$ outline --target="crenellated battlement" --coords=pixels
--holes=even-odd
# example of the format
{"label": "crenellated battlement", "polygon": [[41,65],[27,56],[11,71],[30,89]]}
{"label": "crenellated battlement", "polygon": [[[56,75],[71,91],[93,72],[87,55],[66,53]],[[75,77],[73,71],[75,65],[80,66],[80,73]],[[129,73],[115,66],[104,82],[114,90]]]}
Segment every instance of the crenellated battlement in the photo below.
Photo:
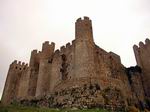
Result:
{"label": "crenellated battlement", "polygon": [[31,56],[36,57],[42,52],[40,51],[39,51],[36,49],[35,49],[31,51]]}
{"label": "crenellated battlement", "polygon": [[83,19],[81,18],[77,19],[75,23],[76,27],[79,28],[83,29],[84,28],[89,28],[90,27],[91,29],[91,24],[92,24],[90,19],[88,18],[90,17],[84,17]]}
{"label": "crenellated battlement", "polygon": [[146,45],[150,45],[150,41],[147,37],[145,41]]}
{"label": "crenellated battlement", "polygon": [[70,42],[69,44],[68,42],[65,47],[68,48],[72,47],[71,46]]}
{"label": "crenellated battlement", "polygon": [[32,53],[37,54],[38,52],[37,48],[36,50],[35,48],[32,52]]}
{"label": "crenellated battlement", "polygon": [[75,41],[74,39],[71,43],[69,42],[65,45],[61,46],[59,51],[61,52],[59,53],[63,53],[67,50],[71,50],[73,45],[75,45]]}
{"label": "crenellated battlement", "polygon": [[85,16],[82,20],[82,18],[77,19],[75,23],[75,38],[80,41],[81,40],[86,40],[93,43],[93,36],[92,25],[92,21],[89,19],[90,18]]}
{"label": "crenellated battlement", "polygon": [[150,89],[149,91],[150,85],[149,87],[150,83],[150,79],[149,81],[150,77],[150,74],[149,76],[150,72],[150,68],[149,70],[150,62],[150,41],[147,37],[147,39],[145,39],[145,43],[141,42],[140,40],[139,45],[140,46],[134,45],[133,48],[136,60],[138,66],[142,68],[142,73],[143,73],[142,77],[144,90],[146,95],[150,97]]}
{"label": "crenellated battlement", "polygon": [[149,46],[150,46],[150,41],[147,37],[145,40],[145,43],[141,41],[139,42],[138,46],[136,45],[133,46],[133,50],[134,49],[138,50],[143,49]]}
{"label": "crenellated battlement", "polygon": [[72,43],[68,42],[67,44],[60,47],[60,49],[55,50],[54,55],[58,55],[63,54],[67,51],[71,50],[73,45],[75,44],[75,40],[73,40]]}
{"label": "crenellated battlement", "polygon": [[64,47],[66,46],[61,46],[60,49],[61,52],[64,52],[66,48]]}
{"label": "crenellated battlement", "polygon": [[143,42],[141,40],[139,43],[139,47],[142,48],[146,47],[145,46]]}
{"label": "crenellated battlement", "polygon": [[50,45],[49,42],[50,41],[45,41],[42,46],[42,51],[49,50],[54,50],[55,47],[55,43],[53,42],[52,41]]}
{"label": "crenellated battlement", "polygon": [[138,50],[139,48],[136,44],[135,46],[134,44],[133,49]]}
{"label": "crenellated battlement", "polygon": [[79,18],[75,21],[80,23],[81,22],[87,21],[85,22],[90,21],[90,22],[92,21],[88,18],[90,17],[84,16],[83,20],[82,18]]}
{"label": "crenellated battlement", "polygon": [[10,68],[12,69],[25,70],[27,67],[28,69],[28,64],[27,63],[15,60],[11,63]]}
{"label": "crenellated battlement", "polygon": [[75,40],[72,40],[72,45],[75,45]]}
{"label": "crenellated battlement", "polygon": [[60,51],[63,52],[67,49],[71,47],[71,45],[72,44],[68,43],[67,44],[60,47]]}
{"label": "crenellated battlement", "polygon": [[42,45],[42,51],[38,51],[37,49],[32,50],[31,54],[34,55],[38,55],[46,51],[53,51],[55,47],[55,43],[53,42],[52,41],[50,45],[49,41],[45,41]]}
{"label": "crenellated battlement", "polygon": [[55,49],[54,55],[58,56],[60,54],[60,50],[58,48],[56,51]]}

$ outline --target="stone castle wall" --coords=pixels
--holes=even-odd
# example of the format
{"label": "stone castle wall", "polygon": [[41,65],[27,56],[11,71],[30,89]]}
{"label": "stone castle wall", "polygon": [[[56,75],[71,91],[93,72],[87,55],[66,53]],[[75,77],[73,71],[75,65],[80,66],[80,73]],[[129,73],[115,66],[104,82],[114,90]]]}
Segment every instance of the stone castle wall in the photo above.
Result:
{"label": "stone castle wall", "polygon": [[150,40],[148,39],[146,39],[145,41],[145,45],[143,42],[139,42],[139,47],[136,45],[133,46],[134,51],[137,63],[137,65],[141,67],[142,69],[142,74],[141,76],[144,88],[145,94],[147,97],[150,97],[150,67],[149,69],[150,63]]}
{"label": "stone castle wall", "polygon": [[[75,40],[72,41],[72,43],[68,43],[60,48],[60,50],[55,50],[55,44],[52,42],[50,45],[48,41],[43,42],[42,51],[32,50],[30,59],[29,66],[15,62],[14,62],[10,66],[2,98],[2,104],[10,104],[13,100],[24,99],[29,99],[42,97],[50,94],[54,94],[54,93],[68,90],[72,90],[72,88],[83,87],[86,85],[99,85],[101,91],[105,91],[105,89],[109,88],[114,89],[119,91],[124,100],[124,105],[128,106],[134,96],[135,98],[139,97],[139,101],[144,102],[144,97],[145,91],[143,89],[143,82],[145,74],[149,69],[141,67],[141,59],[142,55],[140,58],[136,56],[138,64],[141,68],[146,71],[139,73],[133,72],[132,74],[128,75],[125,67],[121,63],[120,56],[112,52],[107,52],[98,46],[94,43],[92,27],[92,22],[88,17],[84,17],[84,19],[78,18],[75,24]],[[21,70],[15,69],[16,66],[20,66]],[[143,75],[143,79],[141,81],[140,76]],[[133,80],[131,85],[129,79]],[[139,56],[139,54],[136,54],[137,51],[134,53]],[[139,75],[133,75],[137,73]],[[68,92],[67,96],[70,94]]]}
{"label": "stone castle wall", "polygon": [[[10,65],[9,69],[5,85],[2,97],[2,100],[3,104],[7,104],[10,103],[10,102],[18,97],[18,95],[20,95],[20,91],[21,91],[19,86],[21,86],[20,83],[20,81],[21,77],[25,77],[22,75],[26,75],[26,73],[25,73],[28,68],[28,65],[24,63],[19,62],[21,61],[17,62],[16,60]],[[26,87],[23,89],[27,89]],[[27,86],[26,83],[25,86]],[[19,90],[19,94],[18,93]],[[24,92],[23,94],[25,94]]]}

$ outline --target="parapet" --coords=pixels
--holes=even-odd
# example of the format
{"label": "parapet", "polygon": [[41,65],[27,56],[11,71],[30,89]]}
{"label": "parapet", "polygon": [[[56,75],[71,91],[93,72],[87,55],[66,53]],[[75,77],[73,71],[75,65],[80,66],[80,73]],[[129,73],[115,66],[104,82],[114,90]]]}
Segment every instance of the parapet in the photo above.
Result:
{"label": "parapet", "polygon": [[79,18],[75,21],[78,22],[82,21],[82,18]]}
{"label": "parapet", "polygon": [[147,37],[145,40],[145,45],[141,40],[139,43],[139,47],[136,45],[133,46],[134,51],[135,50],[138,50],[143,49],[150,45],[150,41]]}
{"label": "parapet", "polygon": [[24,69],[28,68],[28,64],[27,63],[15,60],[10,64],[10,68],[15,69],[22,70],[26,70]]}
{"label": "parapet", "polygon": [[68,42],[65,46],[61,46],[60,48],[60,52],[62,53],[66,53],[64,52],[72,49],[72,45],[74,45],[75,40],[73,40],[72,43]]}
{"label": "parapet", "polygon": [[89,17],[85,16],[84,15],[84,20],[90,20]]}
{"label": "parapet", "polygon": [[39,54],[39,58],[41,59],[45,59],[52,58],[52,56],[54,52],[55,47],[55,43],[53,42],[49,43],[49,41],[45,41],[42,46],[42,50]]}
{"label": "parapet", "polygon": [[147,37],[145,41],[146,44],[150,44],[150,41]]}
{"label": "parapet", "polygon": [[75,40],[72,40],[72,45],[75,45]]}
{"label": "parapet", "polygon": [[68,42],[66,45],[66,48],[70,48],[71,46],[70,42],[69,44]]}
{"label": "parapet", "polygon": [[31,53],[31,58],[35,58],[40,54],[38,50],[36,49],[34,50],[32,50]]}
{"label": "parapet", "polygon": [[[139,52],[143,52],[144,49],[144,51],[148,48],[149,50],[150,45],[150,41],[147,37],[145,40],[145,45],[144,43],[140,41],[139,44],[139,46],[135,45],[134,44],[133,48],[135,55],[139,55],[138,54]],[[136,57],[137,57],[138,56],[136,56]]]}
{"label": "parapet", "polygon": [[60,50],[58,48],[54,53],[53,59],[55,56],[55,58],[60,56]]}
{"label": "parapet", "polygon": [[83,20],[82,18],[79,18],[75,21],[77,22],[90,21],[90,22],[92,21],[88,18],[90,17],[84,16]]}
{"label": "parapet", "polygon": [[82,19],[83,18],[78,18],[75,23],[76,27],[76,32],[78,28],[80,30],[81,27],[82,29],[85,28],[91,28],[92,26],[91,19],[90,21],[89,17],[85,17]]}
{"label": "parapet", "polygon": [[65,46],[61,46],[60,49],[61,52],[64,52],[65,50]]}
{"label": "parapet", "polygon": [[133,48],[134,50],[138,50],[139,49],[137,45],[134,45]]}
{"label": "parapet", "polygon": [[37,51],[39,50],[35,49],[33,50],[32,50],[31,54],[37,54],[39,52]]}
{"label": "parapet", "polygon": [[93,42],[93,36],[92,25],[92,21],[89,19],[90,18],[85,16],[82,20],[82,18],[77,19],[75,23],[75,38],[81,40],[79,39],[84,40],[82,39],[89,41],[89,42]]}
{"label": "parapet", "polygon": [[143,42],[140,41],[139,43],[139,47],[141,48],[145,48],[143,47],[145,46]]}
{"label": "parapet", "polygon": [[43,43],[42,50],[42,51],[49,50],[54,50],[55,46],[55,43],[53,42],[52,41],[50,45],[49,42],[50,41],[46,41]]}
{"label": "parapet", "polygon": [[89,17],[84,17],[83,19],[81,18],[77,19],[75,25],[76,23],[76,28],[79,27],[81,28],[90,26],[91,28],[91,19],[90,21]]}
{"label": "parapet", "polygon": [[58,48],[55,52],[55,54],[59,54],[60,52]]}

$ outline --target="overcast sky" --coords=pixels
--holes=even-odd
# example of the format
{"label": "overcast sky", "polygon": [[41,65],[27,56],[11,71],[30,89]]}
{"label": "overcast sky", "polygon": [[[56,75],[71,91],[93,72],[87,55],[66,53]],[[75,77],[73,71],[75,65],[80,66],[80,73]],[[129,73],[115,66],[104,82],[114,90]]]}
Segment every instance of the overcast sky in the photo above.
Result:
{"label": "overcast sky", "polygon": [[93,30],[95,43],[107,51],[112,51],[121,56],[121,61],[126,67],[136,65],[136,64],[132,48],[133,45],[145,40],[145,38],[150,38],[150,0],[0,0],[0,98],[2,93],[2,92],[8,69],[11,62],[16,59],[22,61],[29,62],[30,55],[31,49],[36,49],[41,50],[41,46],[44,41],[52,41],[56,43],[56,49],[68,42],[71,42],[75,37],[74,29],[74,24],[77,18],[85,16],[89,16],[93,23]]}

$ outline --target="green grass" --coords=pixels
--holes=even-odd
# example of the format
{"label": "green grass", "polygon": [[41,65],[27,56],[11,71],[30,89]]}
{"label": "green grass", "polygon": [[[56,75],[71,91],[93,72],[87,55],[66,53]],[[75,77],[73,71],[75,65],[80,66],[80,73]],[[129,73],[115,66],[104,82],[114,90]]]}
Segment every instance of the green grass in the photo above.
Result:
{"label": "green grass", "polygon": [[0,106],[0,112],[109,112],[109,111],[102,109],[88,109],[80,110],[66,109],[53,109],[45,108],[31,107],[19,106],[11,105],[6,107]]}

